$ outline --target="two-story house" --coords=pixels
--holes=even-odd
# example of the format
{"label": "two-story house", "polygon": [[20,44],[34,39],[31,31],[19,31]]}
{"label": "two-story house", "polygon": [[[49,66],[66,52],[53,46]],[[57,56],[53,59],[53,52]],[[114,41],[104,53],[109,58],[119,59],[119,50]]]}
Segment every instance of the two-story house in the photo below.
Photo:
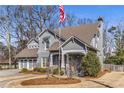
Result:
{"label": "two-story house", "polygon": [[[74,65],[74,69],[80,69],[83,56],[85,56],[88,51],[94,51],[98,55],[102,65],[103,61],[103,24],[103,20],[100,16],[100,18],[98,18],[98,22],[90,24],[86,24],[78,26],[66,27],[60,30],[59,29],[51,30],[45,30],[39,34],[36,38],[30,40],[27,45],[27,48],[24,49],[16,55],[17,60],[18,58],[19,69],[25,68],[30,69],[34,69],[32,68],[39,67],[46,68],[48,62],[50,67],[60,66],[66,71],[67,66],[71,64],[73,67]],[[59,55],[60,52],[60,57]],[[60,62],[59,60],[60,58]]]}

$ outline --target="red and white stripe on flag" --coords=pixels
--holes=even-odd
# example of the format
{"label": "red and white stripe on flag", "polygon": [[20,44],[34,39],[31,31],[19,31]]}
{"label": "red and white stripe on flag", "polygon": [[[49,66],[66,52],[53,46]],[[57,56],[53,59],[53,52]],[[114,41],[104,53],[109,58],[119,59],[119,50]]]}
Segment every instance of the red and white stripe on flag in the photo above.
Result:
{"label": "red and white stripe on flag", "polygon": [[64,6],[62,5],[59,6],[60,14],[60,21],[61,23],[64,22],[65,18],[64,10]]}

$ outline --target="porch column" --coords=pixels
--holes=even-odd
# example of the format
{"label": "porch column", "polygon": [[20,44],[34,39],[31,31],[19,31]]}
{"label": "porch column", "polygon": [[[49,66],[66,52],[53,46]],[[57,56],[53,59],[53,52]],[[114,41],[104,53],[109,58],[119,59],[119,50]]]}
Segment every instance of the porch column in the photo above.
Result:
{"label": "porch column", "polygon": [[31,69],[29,67],[29,59],[27,59],[27,64],[26,62],[27,66],[27,69]]}
{"label": "porch column", "polygon": [[69,54],[65,54],[67,55],[67,64],[69,64]]}
{"label": "porch column", "polygon": [[65,54],[67,55],[67,60],[66,67],[66,71],[67,77],[70,77],[70,72],[69,59],[69,54]]}
{"label": "porch column", "polygon": [[21,64],[22,64],[20,59],[18,63],[18,68],[21,69]]}
{"label": "porch column", "polygon": [[62,59],[61,63],[61,67],[64,68],[65,68],[64,59],[64,54],[62,52],[62,57],[61,61]]}
{"label": "porch column", "polygon": [[50,67],[53,66],[53,54],[50,54]]}

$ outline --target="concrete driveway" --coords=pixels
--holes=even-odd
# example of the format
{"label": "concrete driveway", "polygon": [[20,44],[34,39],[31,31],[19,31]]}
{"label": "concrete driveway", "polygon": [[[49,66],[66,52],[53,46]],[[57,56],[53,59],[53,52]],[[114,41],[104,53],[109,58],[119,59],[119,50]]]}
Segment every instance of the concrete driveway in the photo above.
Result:
{"label": "concrete driveway", "polygon": [[17,69],[12,69],[8,70],[0,70],[0,77],[3,77],[14,76],[19,74],[19,70]]}
{"label": "concrete driveway", "polygon": [[95,80],[96,82],[107,85],[114,88],[124,88],[124,72],[110,72],[112,73],[108,73],[103,76],[100,78]]}
{"label": "concrete driveway", "polygon": [[[18,71],[20,70],[9,70],[4,72],[0,75],[4,74],[3,75],[4,76],[0,77],[0,87],[13,88],[20,88],[18,87],[25,88],[41,88],[45,87],[46,89],[46,87],[51,88],[59,88],[57,87],[62,88],[124,88],[124,72],[114,72],[108,73],[103,76],[99,78],[94,79],[80,78],[78,79],[81,79],[82,82],[77,84],[57,85],[40,85],[28,86],[24,86],[20,85],[21,82],[25,80],[36,78],[41,78],[46,76],[47,75],[42,75],[26,74],[19,74]],[[6,76],[5,74],[6,72],[7,74]]]}

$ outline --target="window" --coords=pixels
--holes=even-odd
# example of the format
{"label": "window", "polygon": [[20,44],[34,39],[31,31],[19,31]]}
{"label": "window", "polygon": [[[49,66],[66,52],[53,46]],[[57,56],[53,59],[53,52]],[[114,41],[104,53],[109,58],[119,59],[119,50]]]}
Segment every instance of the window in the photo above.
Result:
{"label": "window", "polygon": [[32,62],[31,58],[29,61],[30,62]]}
{"label": "window", "polygon": [[33,62],[33,67],[35,68],[36,67],[37,59],[34,59]]}
{"label": "window", "polygon": [[27,61],[26,58],[23,62],[23,68],[27,68]]}
{"label": "window", "polygon": [[45,37],[44,39],[43,37],[44,49],[45,50],[47,50],[49,47],[49,37]]}
{"label": "window", "polygon": [[47,67],[48,59],[49,58],[44,57],[43,60],[43,67]]}
{"label": "window", "polygon": [[44,44],[44,48],[46,51],[49,47],[49,41],[45,41]]}
{"label": "window", "polygon": [[23,62],[23,59],[20,61]]}
{"label": "window", "polygon": [[29,62],[29,68],[32,69],[33,65],[32,59],[30,59]]}
{"label": "window", "polygon": [[37,62],[37,59],[34,59],[33,62]]}
{"label": "window", "polygon": [[53,65],[59,65],[59,55],[53,55]]}

